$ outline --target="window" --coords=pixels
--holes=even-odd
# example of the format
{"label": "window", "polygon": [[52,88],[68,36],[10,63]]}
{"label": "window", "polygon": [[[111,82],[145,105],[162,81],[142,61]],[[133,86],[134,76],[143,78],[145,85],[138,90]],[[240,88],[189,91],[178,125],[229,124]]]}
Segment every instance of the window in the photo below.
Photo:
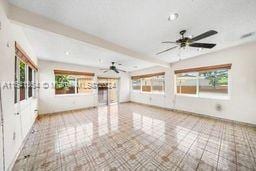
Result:
{"label": "window", "polygon": [[152,77],[151,81],[152,91],[153,92],[164,92],[164,86],[165,88],[164,79],[164,75],[158,75],[160,76],[156,76]]}
{"label": "window", "polygon": [[164,78],[164,73],[155,73],[157,74],[152,74],[137,76],[132,76],[132,87],[133,91],[138,91],[150,93],[163,93],[165,90]]}
{"label": "window", "polygon": [[180,73],[182,74],[177,74],[176,77],[177,93],[182,94],[196,94],[197,92],[197,80],[198,74],[196,73]]}
{"label": "window", "polygon": [[25,100],[26,96],[26,64],[24,62],[20,61],[19,62],[19,85],[20,95],[20,99],[19,99],[20,101]]}
{"label": "window", "polygon": [[228,70],[226,69],[222,70],[217,70],[211,71],[199,72],[199,95],[201,96],[205,96],[213,94],[219,95],[221,95],[219,96],[228,94]]}
{"label": "window", "polygon": [[72,71],[68,71],[54,70],[55,76],[55,93],[56,95],[65,94],[75,94],[92,93],[93,89],[93,78],[94,74],[88,73],[76,72]]}
{"label": "window", "polygon": [[34,80],[33,73],[36,72],[38,70],[36,66],[33,62],[28,56],[22,48],[15,42],[15,67],[14,69],[15,73],[14,82],[15,80],[14,89],[14,103],[18,103],[20,101],[27,99],[27,97],[32,97],[33,95],[33,85],[35,78]]}
{"label": "window", "polygon": [[33,97],[37,97],[37,89],[38,91],[37,87],[38,86],[37,83],[38,85],[37,77],[37,71],[35,70],[33,70],[33,87],[32,85],[33,89]]}
{"label": "window", "polygon": [[133,79],[132,82],[132,89],[136,91],[140,91],[141,89],[141,79]]}
{"label": "window", "polygon": [[228,95],[228,72],[230,68],[231,70],[231,64],[224,64],[226,65],[222,65],[207,67],[198,68],[182,70],[175,71],[176,75],[176,93],[179,94],[185,94],[192,95],[200,97],[220,97],[220,98],[229,96]]}
{"label": "window", "polygon": [[92,89],[93,77],[85,77],[83,78],[77,78],[77,93],[88,93],[92,92]]}
{"label": "window", "polygon": [[33,74],[32,69],[31,67],[28,67],[28,97],[32,97],[33,95],[33,88],[32,90],[33,86],[33,79],[32,72]]}
{"label": "window", "polygon": [[76,83],[75,77],[74,77],[67,75],[55,75],[55,94],[75,94],[75,86],[76,88],[75,81]]}
{"label": "window", "polygon": [[151,78],[142,78],[142,92],[151,92]]}

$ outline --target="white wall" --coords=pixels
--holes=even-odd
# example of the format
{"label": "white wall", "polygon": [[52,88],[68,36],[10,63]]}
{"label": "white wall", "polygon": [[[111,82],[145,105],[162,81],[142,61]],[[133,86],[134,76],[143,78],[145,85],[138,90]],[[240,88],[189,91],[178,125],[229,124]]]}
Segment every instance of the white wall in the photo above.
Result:
{"label": "white wall", "polygon": [[[166,91],[165,95],[157,95],[131,92],[131,101],[149,104],[169,108],[177,109],[202,114],[249,123],[256,124],[256,108],[254,107],[256,103],[256,75],[255,77],[256,69],[256,43],[250,43],[244,45],[197,57],[181,61],[172,65],[170,69],[165,69],[157,67],[131,73],[131,75],[135,75],[158,72],[161,70],[166,70],[165,80],[166,82]],[[177,96],[174,92],[174,70],[197,67],[223,64],[232,63],[232,68],[229,73],[230,85],[230,98],[226,100],[203,98],[183,96]],[[215,110],[216,104],[222,104],[223,110],[219,112]]]}
{"label": "white wall", "polygon": [[[55,95],[55,89],[53,88],[46,89],[41,86],[39,93],[39,113],[42,114],[52,113],[62,111],[82,108],[91,107],[97,105],[97,91],[94,91],[92,94],[82,95],[77,94],[73,95]],[[115,74],[112,71],[104,74],[98,68],[86,66],[82,66],[70,64],[47,61],[40,60],[39,63],[40,70],[39,81],[41,84],[48,83],[54,83],[55,78],[54,75],[54,69],[58,69],[76,71],[90,72],[95,73],[95,80],[97,76],[116,78],[120,78],[120,96],[119,98],[120,102],[125,102],[129,101],[129,75],[126,73]]]}
{"label": "white wall", "polygon": [[[37,99],[35,98],[24,100],[22,104],[14,105],[14,91],[13,87],[9,89],[2,87],[4,82],[14,82],[15,51],[15,47],[14,42],[17,41],[21,46],[29,55],[36,64],[37,62],[36,58],[22,29],[17,26],[12,24],[7,18],[5,9],[6,5],[6,1],[0,0],[0,19],[1,23],[0,38],[0,76],[2,95],[3,116],[4,120],[4,134],[5,142],[4,140],[5,158],[5,165],[7,170],[15,160],[16,155],[20,148],[24,139],[35,120],[36,114],[34,111],[37,107]],[[16,111],[20,113],[19,115],[15,115]],[[10,44],[10,47],[7,47],[7,44]]]}

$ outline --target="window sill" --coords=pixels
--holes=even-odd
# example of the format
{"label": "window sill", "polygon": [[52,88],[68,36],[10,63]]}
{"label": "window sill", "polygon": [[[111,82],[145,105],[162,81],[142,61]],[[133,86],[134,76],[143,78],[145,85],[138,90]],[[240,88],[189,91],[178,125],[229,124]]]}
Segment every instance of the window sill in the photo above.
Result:
{"label": "window sill", "polygon": [[230,100],[230,96],[229,95],[225,96],[217,96],[219,95],[215,96],[214,95],[212,96],[205,96],[207,95],[203,96],[202,95],[200,96],[201,95],[197,96],[199,95],[184,94],[175,94],[175,96],[188,97],[197,98],[206,99],[221,100]]}
{"label": "window sill", "polygon": [[157,92],[147,92],[137,91],[133,91],[133,93],[147,94],[150,94],[155,95],[153,94],[158,95],[165,95],[165,93]]}

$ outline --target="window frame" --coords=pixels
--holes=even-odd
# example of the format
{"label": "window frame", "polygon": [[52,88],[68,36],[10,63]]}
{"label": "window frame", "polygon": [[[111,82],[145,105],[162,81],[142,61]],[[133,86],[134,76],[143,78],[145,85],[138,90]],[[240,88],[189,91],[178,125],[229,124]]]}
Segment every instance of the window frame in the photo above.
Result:
{"label": "window frame", "polygon": [[[165,72],[160,73],[150,74],[138,76],[132,76],[131,81],[131,88],[133,92],[148,94],[164,94],[166,93],[165,82],[166,81],[165,78]],[[155,79],[153,78],[158,76],[163,76],[163,89],[162,93],[161,91],[153,91],[152,84],[152,79]],[[149,92],[145,91],[143,91],[142,87],[143,87],[142,83],[145,81],[142,79],[149,79],[149,84],[150,84],[149,86],[151,87]],[[133,80],[140,80],[140,90],[134,90],[133,87]]]}
{"label": "window frame", "polygon": [[86,92],[85,94],[85,92],[81,93],[78,92],[78,79],[84,78],[88,78],[91,77],[91,82],[93,85],[94,81],[94,73],[92,76],[91,74],[89,75],[75,74],[76,75],[72,74],[68,74],[68,72],[72,73],[72,72],[74,73],[74,71],[64,71],[66,72],[62,72],[64,73],[62,74],[58,72],[59,73],[54,73],[54,83],[55,83],[54,85],[56,86],[56,79],[55,81],[56,75],[66,75],[74,78],[75,81],[74,86],[75,92],[73,93],[66,94],[68,93],[62,94],[57,94],[56,92],[56,88],[55,86],[54,88],[54,92],[55,96],[73,96],[86,95],[90,95],[94,93],[94,91],[92,87],[90,92]]}
{"label": "window frame", "polygon": [[[208,70],[207,68],[209,67],[203,67],[191,69],[179,70],[177,71],[187,71],[185,72],[174,73],[174,92],[175,96],[180,96],[195,97],[200,98],[213,99],[228,100],[230,99],[231,91],[230,92],[231,86],[231,75],[230,73],[232,64],[224,64],[222,65],[210,66]],[[210,95],[200,95],[200,90],[199,92],[200,86],[200,72],[215,71],[217,70],[227,70],[227,91],[226,95],[220,96],[219,97],[217,93],[213,93]],[[196,84],[196,94],[192,94],[178,93],[177,90],[177,74],[181,74],[179,73],[197,73]],[[224,66],[222,67],[217,67],[219,66]]]}
{"label": "window frame", "polygon": [[[33,82],[34,84],[33,75],[33,69],[29,66],[27,66],[27,90],[28,88],[27,93],[28,98],[33,98]],[[29,69],[31,69],[31,81],[29,80],[30,78],[29,79],[30,72],[29,74]],[[31,90],[31,97],[30,94],[30,88]]]}
{"label": "window frame", "polygon": [[[29,56],[17,42],[15,42],[15,60],[14,67],[15,65],[14,72],[14,82],[15,80],[14,87],[14,104],[17,105],[20,103],[25,103],[25,101],[35,97],[33,94],[33,87],[32,88],[32,95],[33,96],[29,97],[28,79],[29,73],[29,67],[31,68],[32,72],[32,83],[37,82],[36,78],[34,76],[34,72],[37,73],[38,73],[38,68],[37,66]],[[20,94],[20,87],[19,89],[20,83],[20,62],[24,63],[25,65],[25,98],[22,100],[21,101]],[[35,89],[34,91],[37,92],[38,90],[36,86],[34,88]]]}
{"label": "window frame", "polygon": [[[18,83],[19,89],[18,87],[18,92],[17,97],[18,95],[17,102],[17,103],[20,102],[22,102],[28,99],[28,92],[27,88],[28,90],[27,83],[27,75],[28,77],[27,71],[28,73],[27,65],[23,60],[18,57],[18,67],[17,65],[18,69]],[[20,64],[21,62],[24,63],[25,67],[24,66],[25,71],[25,75],[24,86],[24,93],[25,93],[24,97],[25,95],[24,99],[21,100],[21,96],[20,92],[21,94],[20,88],[21,90],[20,85],[20,80],[21,82],[20,78],[20,74],[21,76],[20,71]]]}
{"label": "window frame", "polygon": [[[34,85],[35,86],[36,78],[34,77],[34,73],[37,73],[37,71],[31,67],[25,62],[17,56],[15,54],[15,66],[14,70],[15,74],[14,79],[14,104],[16,104],[32,98],[36,98],[35,93],[37,90],[37,88],[36,87],[33,87]],[[20,95],[20,87],[19,89],[20,83],[20,64],[21,62],[24,63],[25,67],[25,98],[21,100]],[[31,69],[32,77],[32,85],[29,85],[28,80],[29,82],[29,68]],[[29,86],[32,86],[32,94],[32,96],[29,96]]]}
{"label": "window frame", "polygon": [[[142,79],[131,79],[131,85],[132,91],[137,92],[141,92],[142,91],[141,80]],[[139,80],[140,84],[140,89],[133,89],[133,80]]]}

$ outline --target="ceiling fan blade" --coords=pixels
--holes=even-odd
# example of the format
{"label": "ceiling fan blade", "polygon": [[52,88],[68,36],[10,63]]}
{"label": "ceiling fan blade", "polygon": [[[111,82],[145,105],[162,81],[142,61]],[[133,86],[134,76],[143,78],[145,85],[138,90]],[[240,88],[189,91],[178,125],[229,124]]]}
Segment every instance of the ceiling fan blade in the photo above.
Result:
{"label": "ceiling fan blade", "polygon": [[109,72],[107,71],[109,70],[105,70],[105,71],[102,72],[104,73]]}
{"label": "ceiling fan blade", "polygon": [[112,70],[116,72],[116,73],[120,73],[119,72],[116,68]]}
{"label": "ceiling fan blade", "polygon": [[170,48],[169,48],[163,51],[157,53],[156,55],[158,55],[162,53],[166,52],[173,49],[177,48],[179,46],[175,46]]}
{"label": "ceiling fan blade", "polygon": [[191,39],[192,42],[196,41],[209,37],[218,33],[218,32],[214,30],[209,30],[211,31],[208,31],[195,37]]}
{"label": "ceiling fan blade", "polygon": [[125,73],[127,71],[119,69],[117,70]]}
{"label": "ceiling fan blade", "polygon": [[206,43],[195,43],[188,45],[191,47],[206,48],[210,49],[216,46],[216,44]]}
{"label": "ceiling fan blade", "polygon": [[167,43],[176,44],[178,42],[166,41],[161,42],[163,43]]}

